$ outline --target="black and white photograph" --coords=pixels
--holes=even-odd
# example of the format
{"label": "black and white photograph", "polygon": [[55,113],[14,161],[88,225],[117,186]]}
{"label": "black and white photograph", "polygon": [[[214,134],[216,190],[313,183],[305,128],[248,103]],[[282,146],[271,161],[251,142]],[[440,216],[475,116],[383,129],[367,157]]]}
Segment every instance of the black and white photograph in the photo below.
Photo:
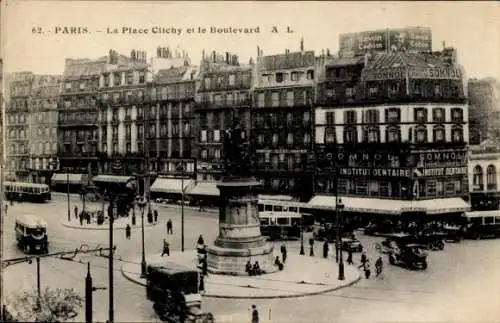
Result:
{"label": "black and white photograph", "polygon": [[500,322],[500,5],[493,1],[157,1],[1,0],[0,5],[0,216],[0,322],[70,322],[273,323]]}

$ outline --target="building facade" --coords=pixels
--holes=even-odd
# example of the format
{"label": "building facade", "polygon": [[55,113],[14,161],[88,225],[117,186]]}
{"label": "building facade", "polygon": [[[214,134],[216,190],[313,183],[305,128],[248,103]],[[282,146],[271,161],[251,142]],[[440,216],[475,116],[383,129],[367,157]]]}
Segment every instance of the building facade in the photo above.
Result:
{"label": "building facade", "polygon": [[[442,52],[431,54],[398,52],[340,58],[332,64],[326,66],[325,81],[318,86],[318,99],[315,111],[315,136],[317,156],[317,173],[316,190],[318,194],[343,196],[347,207],[362,213],[447,213],[464,212],[468,205],[461,199],[468,196],[467,148],[468,144],[468,112],[463,71],[456,61],[455,50],[447,49]],[[335,205],[334,201],[317,197],[311,203]]]}
{"label": "building facade", "polygon": [[301,50],[297,52],[286,50],[284,54],[268,56],[264,56],[259,48],[254,71],[254,78],[252,112],[252,137],[257,168],[256,173],[257,178],[263,182],[263,193],[290,195],[301,200],[307,200],[311,197],[313,189],[314,160],[313,147],[313,108],[315,88],[315,56],[313,51],[305,51],[301,41]]}
{"label": "building facade", "polygon": [[[58,110],[59,142],[58,156],[59,160],[59,172],[63,174],[94,175],[98,173],[98,139],[99,81],[102,73],[108,65],[113,65],[111,55],[94,60],[86,59],[66,59]],[[64,181],[65,175],[59,180]]]}
{"label": "building facade", "polygon": [[[144,162],[145,128],[149,130],[149,124],[144,125],[144,117],[149,111],[150,95],[149,97],[147,82],[151,81],[148,70],[148,66],[144,52],[132,49],[130,57],[123,56],[112,50],[110,50],[110,64],[101,73],[99,79],[98,127],[99,174],[112,174],[116,172],[128,174],[142,174],[147,167]],[[117,170],[111,166],[120,161],[121,169]],[[153,123],[154,129],[156,128],[156,123]]]}
{"label": "building facade", "polygon": [[30,98],[30,112],[28,116],[30,146],[29,159],[30,182],[39,183],[50,184],[50,180],[57,167],[58,137],[58,102],[61,85],[60,76],[47,76],[38,80],[40,84],[33,92]]}
{"label": "building facade", "polygon": [[[214,182],[221,179],[224,167],[222,146],[224,135],[224,131],[234,126],[238,120],[244,136],[250,137],[250,108],[251,104],[250,91],[252,84],[252,65],[240,65],[238,57],[229,53],[219,54],[214,51],[209,55],[203,55],[200,67],[199,80],[200,84],[197,93],[196,120],[197,118],[194,156],[197,158],[197,180]],[[216,188],[214,192],[219,192]]]}
{"label": "building facade", "polygon": [[467,88],[468,88],[469,109],[470,117],[470,140],[472,145],[477,145],[490,138],[500,138],[500,82],[492,78],[486,78],[484,79],[469,79]]}
{"label": "building facade", "polygon": [[499,210],[499,205],[500,191],[498,185],[500,182],[500,147],[494,140],[487,140],[478,145],[470,146],[469,167],[469,176],[470,198],[471,208],[473,211],[492,210]]}

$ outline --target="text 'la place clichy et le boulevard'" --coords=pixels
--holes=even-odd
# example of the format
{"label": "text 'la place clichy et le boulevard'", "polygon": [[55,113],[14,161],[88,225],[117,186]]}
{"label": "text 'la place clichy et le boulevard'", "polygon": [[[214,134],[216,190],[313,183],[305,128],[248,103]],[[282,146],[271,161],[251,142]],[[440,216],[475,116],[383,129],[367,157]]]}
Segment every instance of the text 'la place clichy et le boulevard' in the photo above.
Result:
{"label": "text 'la place clichy et le boulevard'", "polygon": [[205,27],[191,27],[187,28],[169,27],[155,26],[147,28],[143,28],[126,26],[120,27],[106,27],[106,34],[124,34],[135,35],[158,34],[163,34],[180,35],[184,33],[191,34],[239,34],[256,34],[260,33],[260,27],[230,27],[232,26],[222,27],[213,26]]}

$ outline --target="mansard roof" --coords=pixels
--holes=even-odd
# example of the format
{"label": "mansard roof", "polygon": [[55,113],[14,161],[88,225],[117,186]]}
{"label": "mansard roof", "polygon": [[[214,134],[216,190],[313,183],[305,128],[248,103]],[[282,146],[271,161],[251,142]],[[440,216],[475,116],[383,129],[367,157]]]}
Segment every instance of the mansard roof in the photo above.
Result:
{"label": "mansard roof", "polygon": [[411,68],[437,68],[452,67],[442,59],[430,54],[413,53],[399,52],[395,52],[393,53],[389,53],[379,54],[369,61],[364,70],[376,70],[396,68],[406,67]]}
{"label": "mansard roof", "polygon": [[104,70],[107,63],[107,57],[102,57],[96,60],[84,59],[79,59],[75,60],[71,59],[66,60],[66,64],[65,69],[63,74],[63,78],[65,79],[85,77],[91,77],[98,76]]}

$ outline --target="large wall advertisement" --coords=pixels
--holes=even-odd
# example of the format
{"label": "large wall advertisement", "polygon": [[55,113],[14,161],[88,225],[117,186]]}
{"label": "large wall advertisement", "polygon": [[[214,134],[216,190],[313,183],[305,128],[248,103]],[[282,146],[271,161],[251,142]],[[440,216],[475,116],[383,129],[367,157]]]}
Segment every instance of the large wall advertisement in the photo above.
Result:
{"label": "large wall advertisement", "polygon": [[355,33],[341,34],[339,37],[339,49],[342,57],[360,55],[370,52],[406,51],[413,52],[432,52],[432,32],[430,28],[416,27],[406,27],[408,28],[388,29]]}

